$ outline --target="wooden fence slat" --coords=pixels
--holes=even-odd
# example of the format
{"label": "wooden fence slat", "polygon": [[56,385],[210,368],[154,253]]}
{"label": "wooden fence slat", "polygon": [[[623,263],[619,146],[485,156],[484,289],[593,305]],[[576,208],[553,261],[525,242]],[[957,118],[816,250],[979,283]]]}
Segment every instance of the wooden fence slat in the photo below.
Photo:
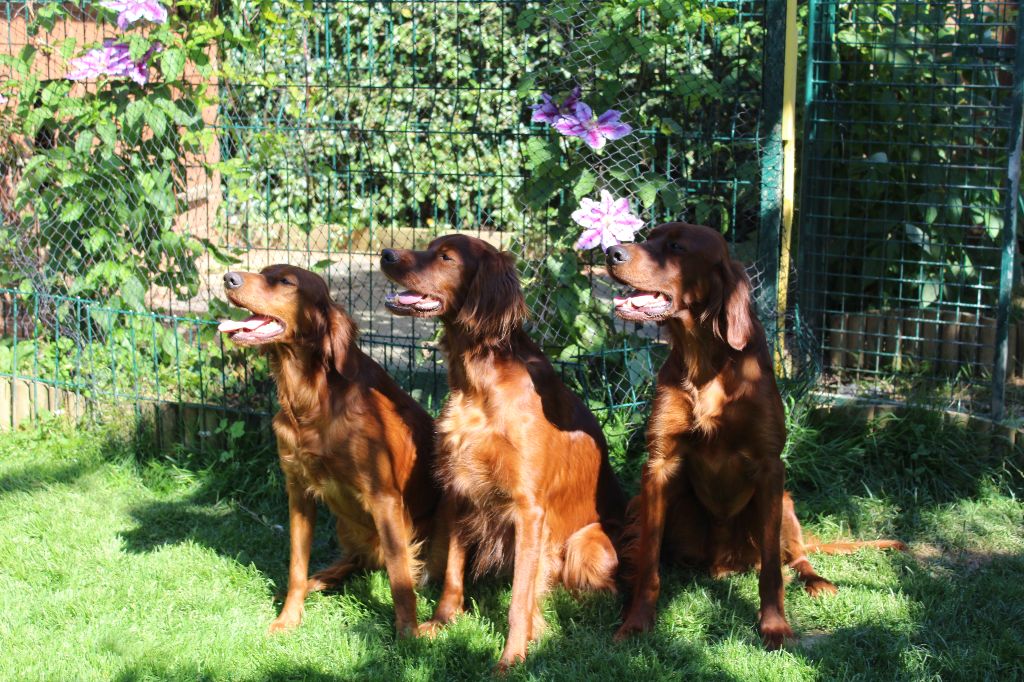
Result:
{"label": "wooden fence slat", "polygon": [[942,340],[940,350],[941,361],[939,370],[945,373],[952,374],[956,372],[959,355],[958,341],[960,328],[957,312],[948,310],[941,313],[940,335]]}
{"label": "wooden fence slat", "polygon": [[960,364],[973,368],[977,364],[979,355],[978,350],[978,340],[979,334],[978,319],[976,314],[964,312],[960,314],[959,319],[961,327],[961,332],[959,338],[959,351],[958,355]]}
{"label": "wooden fence slat", "polygon": [[836,370],[842,369],[847,366],[846,357],[847,342],[846,325],[846,315],[837,315],[830,316],[829,329],[829,362],[831,367]]}
{"label": "wooden fence slat", "polygon": [[[994,370],[996,338],[996,319],[989,317],[983,317],[981,321],[981,328],[979,336],[979,341],[980,345],[978,355],[978,361],[982,369],[991,372]],[[1008,373],[1012,376],[1012,371]]]}

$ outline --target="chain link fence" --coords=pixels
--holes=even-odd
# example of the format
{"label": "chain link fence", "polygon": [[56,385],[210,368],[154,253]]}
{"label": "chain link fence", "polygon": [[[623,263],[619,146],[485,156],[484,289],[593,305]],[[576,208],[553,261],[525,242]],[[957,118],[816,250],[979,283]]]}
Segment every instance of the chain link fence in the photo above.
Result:
{"label": "chain link fence", "polygon": [[[600,250],[573,251],[580,229],[569,216],[582,199],[605,191],[625,199],[648,227],[671,218],[711,225],[723,233],[758,285],[758,304],[772,340],[787,335],[787,391],[805,390],[824,361],[836,391],[889,385],[931,339],[923,330],[951,310],[958,328],[977,331],[957,338],[956,366],[991,372],[997,347],[987,320],[999,291],[1001,212],[1011,117],[1012,49],[997,40],[980,55],[957,45],[1011,28],[1017,9],[991,3],[955,24],[933,4],[911,16],[894,5],[812,3],[801,235],[791,298],[801,301],[779,330],[775,310],[780,238],[781,0],[727,0],[639,4],[570,0],[407,1],[315,0],[301,12],[268,13],[268,3],[240,0],[221,7],[221,18],[237,35],[253,35],[257,50],[234,44],[209,55],[222,77],[203,81],[190,64],[181,78],[210,91],[210,107],[145,107],[113,86],[84,81],[71,94],[106,96],[118,107],[118,144],[106,164],[69,169],[54,152],[101,128],[69,119],[63,127],[32,129],[24,82],[35,78],[37,100],[66,79],[70,60],[86,46],[122,36],[87,3],[64,4],[58,18],[35,31],[46,3],[0,1],[1,104],[4,295],[0,374],[13,378],[2,421],[79,396],[127,403],[184,406],[161,419],[180,421],[197,410],[204,434],[225,426],[219,410],[267,414],[272,390],[262,359],[224,344],[212,320],[228,312],[219,286],[222,272],[288,262],[319,272],[362,329],[362,345],[426,405],[436,410],[447,389],[434,321],[390,316],[381,305],[389,284],[376,268],[381,247],[421,248],[438,235],[461,230],[516,253],[533,316],[532,332],[614,433],[635,433],[665,348],[655,328],[637,328],[614,319]],[[530,106],[547,93],[560,101],[576,88],[596,113],[614,108],[633,129],[598,152],[531,119]],[[961,195],[935,198],[929,168]],[[35,49],[30,72],[17,73],[13,57]],[[957,170],[970,164],[988,169],[958,182]],[[45,397],[28,401],[15,395],[41,386]],[[54,175],[41,176],[32,159],[43,156]],[[879,73],[892,94],[874,96]],[[932,140],[950,141],[943,158]]]}
{"label": "chain link fence", "polygon": [[[95,397],[268,411],[268,385],[261,362],[233,349],[214,334],[210,319],[225,312],[219,278],[229,268],[254,270],[286,261],[321,273],[362,329],[362,345],[422,401],[436,409],[446,390],[443,361],[436,349],[437,326],[430,321],[390,316],[380,304],[389,285],[377,269],[377,255],[384,246],[421,248],[434,237],[453,231],[469,232],[517,254],[533,317],[532,332],[559,363],[567,380],[587,395],[594,409],[636,427],[662,347],[656,329],[626,329],[611,315],[611,291],[598,250],[576,256],[571,247],[580,229],[567,216],[582,197],[608,190],[625,199],[648,226],[676,217],[719,227],[753,271],[766,269],[758,240],[761,224],[763,120],[763,83],[764,1],[743,0],[633,9],[628,17],[608,13],[609,2],[403,2],[315,1],[311,12],[268,19],[263,2],[234,2],[223,16],[233,30],[265,37],[272,31],[284,37],[261,50],[223,50],[216,109],[202,112],[217,141],[172,161],[144,134],[134,148],[122,148],[116,168],[96,169],[111,186],[126,183],[142,163],[172,162],[174,197],[160,205],[149,196],[85,197],[53,192],[53,205],[16,201],[26,160],[45,140],[46,130],[5,147],[7,231],[18,246],[7,250],[6,336],[10,337],[10,373]],[[634,131],[599,154],[563,141],[551,128],[530,122],[530,107],[545,92],[566,94],[576,86],[590,103],[619,110]],[[47,31],[31,34],[40,4],[4,2],[8,54],[75,38],[79,47],[117,34],[85,5],[71,8]],[[106,263],[146,257],[153,242],[161,242],[153,278],[84,290],[79,284]],[[539,144],[554,145],[556,164],[571,155],[585,180],[558,187],[528,186]],[[69,55],[48,53],[39,66],[41,80],[65,78]],[[111,244],[85,243],[95,223],[107,223]],[[633,28],[631,40],[615,39],[617,21]],[[568,271],[585,276],[586,284],[565,284]],[[74,122],[53,135],[74,140]]]}

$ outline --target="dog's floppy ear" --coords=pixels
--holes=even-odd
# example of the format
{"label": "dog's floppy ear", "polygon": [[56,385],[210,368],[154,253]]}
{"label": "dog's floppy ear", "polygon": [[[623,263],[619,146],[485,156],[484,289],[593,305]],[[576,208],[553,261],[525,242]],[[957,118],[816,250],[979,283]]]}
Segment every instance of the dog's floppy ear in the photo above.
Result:
{"label": "dog's floppy ear", "polygon": [[711,319],[713,331],[719,338],[726,340],[731,347],[737,350],[743,350],[754,336],[755,330],[751,309],[751,288],[749,279],[743,265],[727,257],[721,264],[721,290],[714,293],[714,297],[708,306],[703,317]]}
{"label": "dog's floppy ear", "polygon": [[456,321],[471,334],[482,339],[498,343],[505,341],[514,330],[525,322],[528,312],[516,269],[516,256],[509,252],[496,252],[486,251],[480,258],[475,276],[470,284]]}
{"label": "dog's floppy ear", "polygon": [[345,312],[336,304],[328,303],[326,310],[323,314],[322,341],[322,356],[326,369],[333,369],[347,379],[352,379],[355,373],[356,364],[350,352],[350,348],[355,341],[357,333],[355,325]]}

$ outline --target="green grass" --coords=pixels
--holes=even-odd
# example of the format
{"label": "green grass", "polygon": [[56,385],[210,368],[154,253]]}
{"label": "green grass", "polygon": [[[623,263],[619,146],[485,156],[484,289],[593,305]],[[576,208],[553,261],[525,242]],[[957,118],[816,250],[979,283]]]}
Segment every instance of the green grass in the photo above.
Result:
{"label": "green grass", "polygon": [[[205,455],[156,451],[112,428],[70,429],[53,422],[2,437],[0,458],[0,679],[105,680],[186,679],[486,679],[502,647],[509,593],[508,581],[497,579],[470,586],[470,612],[434,641],[395,642],[387,579],[381,571],[355,577],[338,593],[310,597],[303,625],[292,634],[269,637],[264,632],[280,605],[275,596],[286,579],[286,507],[272,451],[260,448]],[[912,544],[911,554],[864,551],[852,556],[812,557],[817,569],[841,587],[838,596],[813,601],[793,582],[787,589],[788,614],[799,638],[780,653],[764,652],[755,635],[757,580],[753,573],[717,581],[686,571],[666,571],[657,629],[648,636],[622,644],[611,643],[621,605],[613,596],[592,596],[578,601],[558,589],[545,602],[550,629],[510,679],[742,680],[865,679],[1021,679],[1024,675],[1024,510],[1021,500],[1020,452],[996,448],[991,439],[927,413],[865,421],[794,411],[787,459],[804,526],[821,538],[898,536]],[[317,568],[333,560],[337,551],[324,513],[312,559]],[[420,618],[427,617],[439,593],[433,586],[420,596]]]}

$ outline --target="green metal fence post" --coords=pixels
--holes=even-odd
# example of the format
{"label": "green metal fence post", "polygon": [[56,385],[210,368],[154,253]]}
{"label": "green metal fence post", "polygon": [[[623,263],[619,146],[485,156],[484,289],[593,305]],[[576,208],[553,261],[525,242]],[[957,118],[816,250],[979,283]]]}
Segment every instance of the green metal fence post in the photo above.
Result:
{"label": "green metal fence post", "polygon": [[1008,355],[1009,321],[1019,209],[1022,138],[1024,130],[1024,43],[1024,13],[1018,8],[1016,31],[1017,37],[1009,139],[1008,144],[1008,160],[1004,218],[997,315],[995,363],[993,373],[993,388],[992,407],[993,419],[1000,420],[1004,416]]}
{"label": "green metal fence post", "polygon": [[[822,86],[826,82],[828,57],[831,52],[835,18],[835,8],[833,0],[809,0],[807,26],[805,85],[803,108],[803,136],[799,170],[800,178],[797,202],[797,225],[794,236],[795,242],[797,285],[799,289],[797,302],[805,317],[809,311],[819,309],[817,302],[809,300],[820,288],[813,283],[811,251],[815,250],[814,244],[817,233],[815,222],[817,207],[809,184],[820,180],[822,167],[819,140],[819,124],[817,112]],[[817,322],[813,317],[808,320],[817,329]]]}
{"label": "green metal fence post", "polygon": [[[777,285],[780,251],[779,244],[782,215],[783,185],[783,150],[782,125],[785,49],[785,38],[786,0],[765,0],[765,31],[762,85],[762,105],[764,125],[766,130],[761,158],[760,229],[758,236],[758,260],[761,267],[763,309],[774,312],[777,307]],[[771,342],[774,347],[775,334],[771,334]]]}

